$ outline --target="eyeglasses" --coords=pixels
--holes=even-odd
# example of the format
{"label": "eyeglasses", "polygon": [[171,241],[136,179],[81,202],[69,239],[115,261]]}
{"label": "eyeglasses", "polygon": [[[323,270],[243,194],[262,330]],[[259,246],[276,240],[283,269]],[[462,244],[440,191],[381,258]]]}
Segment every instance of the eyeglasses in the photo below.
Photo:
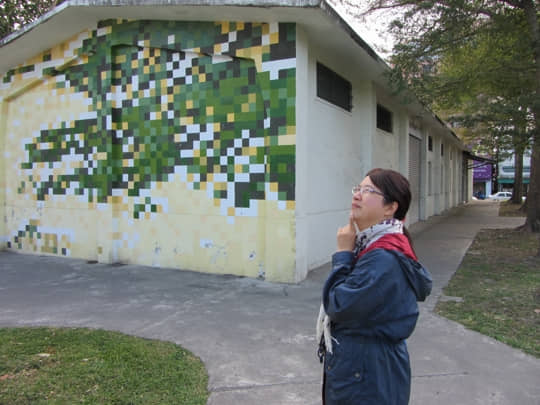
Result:
{"label": "eyeglasses", "polygon": [[359,192],[363,195],[367,193],[371,193],[380,195],[384,197],[384,193],[381,192],[377,190],[370,186],[365,186],[357,185],[352,188],[352,194],[354,195]]}

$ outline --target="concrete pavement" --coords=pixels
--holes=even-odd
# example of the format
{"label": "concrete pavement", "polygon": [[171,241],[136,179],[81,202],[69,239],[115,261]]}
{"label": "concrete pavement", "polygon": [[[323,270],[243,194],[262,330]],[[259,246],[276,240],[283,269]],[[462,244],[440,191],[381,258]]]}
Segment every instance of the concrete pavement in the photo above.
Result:
{"label": "concrete pavement", "polygon": [[[83,260],[0,252],[0,326],[18,326],[41,325],[102,328],[144,337],[176,342],[202,358],[208,370],[210,397],[207,405],[269,405],[320,404],[321,367],[316,356],[314,326],[320,302],[321,287],[328,271],[328,265],[313,271],[305,281],[297,285],[276,284],[250,279],[130,265],[115,266],[89,263]],[[454,209],[442,216],[436,216],[411,228],[420,260],[430,269],[434,278],[434,290],[429,299],[421,305],[421,316],[415,332],[409,342],[413,374],[411,405],[470,405],[475,404],[540,405],[540,360],[435,315],[432,310],[444,286],[455,271],[478,230],[484,228],[514,227],[524,222],[522,218],[498,218],[496,202],[475,202]]]}

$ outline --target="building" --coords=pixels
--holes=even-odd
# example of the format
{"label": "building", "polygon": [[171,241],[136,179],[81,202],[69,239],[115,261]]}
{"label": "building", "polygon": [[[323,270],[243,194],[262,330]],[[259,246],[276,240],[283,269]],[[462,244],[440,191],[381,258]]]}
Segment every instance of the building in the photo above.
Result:
{"label": "building", "polygon": [[[515,180],[515,157],[514,155],[498,164],[498,174],[497,179],[499,190],[497,191],[513,191],[514,184]],[[531,158],[530,153],[526,153],[523,158],[523,170],[522,174],[523,182],[523,191],[525,195],[527,193],[528,187],[530,180],[530,176]]]}
{"label": "building", "polygon": [[492,194],[493,167],[491,163],[482,162],[476,164],[473,168],[473,195],[481,199]]}
{"label": "building", "polygon": [[468,199],[472,184],[462,143],[440,119],[416,103],[404,104],[392,94],[384,75],[388,67],[326,0],[254,1],[85,1],[67,0],[33,24],[0,41],[0,143],[3,155],[0,164],[0,243],[3,248],[27,253],[60,255],[107,263],[130,263],[263,278],[271,281],[296,282],[305,278],[309,270],[327,262],[334,249],[336,228],[347,221],[352,188],[373,167],[393,168],[410,177],[413,199],[408,225],[435,215]]}

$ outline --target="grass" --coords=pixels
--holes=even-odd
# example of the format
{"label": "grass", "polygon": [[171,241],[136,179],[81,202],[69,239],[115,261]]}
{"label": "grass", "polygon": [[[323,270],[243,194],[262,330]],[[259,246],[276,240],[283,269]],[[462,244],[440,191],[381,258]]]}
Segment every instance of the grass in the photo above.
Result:
{"label": "grass", "polygon": [[[492,229],[479,232],[469,249],[456,273],[442,293],[448,296],[459,297],[463,300],[439,301],[434,310],[441,315],[458,322],[471,329],[487,335],[536,357],[540,357],[540,258],[536,256],[539,242],[538,235],[506,229]],[[513,204],[502,203],[501,208],[509,209]],[[520,205],[516,204],[513,209],[519,209]]]}
{"label": "grass", "polygon": [[179,346],[172,343],[143,339],[102,330],[55,328],[0,328],[0,405],[30,404],[34,405],[45,404],[171,404],[202,405],[207,403],[207,376],[204,366],[198,358]]}
{"label": "grass", "polygon": [[499,210],[499,216],[516,217],[521,217],[525,216],[525,213],[519,210],[523,204],[514,204],[510,202],[512,201],[508,201],[506,202],[500,203]]}

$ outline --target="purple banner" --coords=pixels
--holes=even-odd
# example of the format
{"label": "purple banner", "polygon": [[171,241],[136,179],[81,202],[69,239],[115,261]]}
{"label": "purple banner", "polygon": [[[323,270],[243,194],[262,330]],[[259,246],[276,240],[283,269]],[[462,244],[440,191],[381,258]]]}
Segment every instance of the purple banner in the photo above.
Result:
{"label": "purple banner", "polygon": [[481,166],[473,168],[473,179],[474,181],[479,180],[491,180],[492,176],[492,165],[490,164],[486,164]]}

